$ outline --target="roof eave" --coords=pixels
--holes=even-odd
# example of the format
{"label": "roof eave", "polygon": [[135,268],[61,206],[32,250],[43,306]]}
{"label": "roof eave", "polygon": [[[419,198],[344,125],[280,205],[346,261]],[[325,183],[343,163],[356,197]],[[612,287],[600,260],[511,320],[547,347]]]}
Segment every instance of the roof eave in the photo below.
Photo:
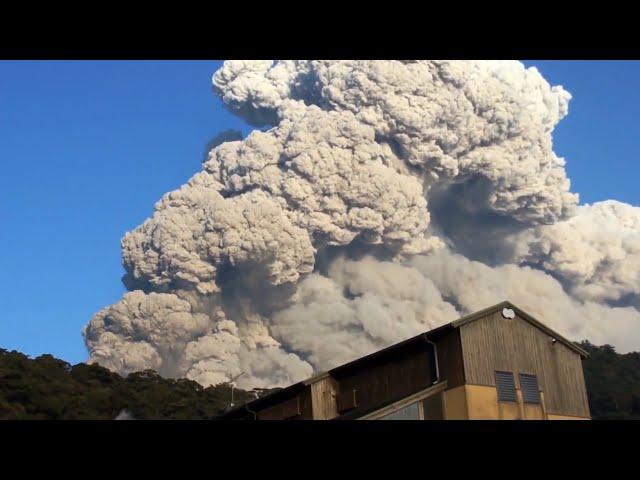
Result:
{"label": "roof eave", "polygon": [[482,318],[491,313],[496,312],[504,308],[509,308],[513,310],[522,318],[559,341],[585,358],[589,356],[588,352],[578,346],[574,343],[567,339],[559,333],[553,330],[526,312],[509,301],[504,301],[497,304],[477,312],[471,314],[454,321],[450,323],[454,328],[458,328],[466,324]]}

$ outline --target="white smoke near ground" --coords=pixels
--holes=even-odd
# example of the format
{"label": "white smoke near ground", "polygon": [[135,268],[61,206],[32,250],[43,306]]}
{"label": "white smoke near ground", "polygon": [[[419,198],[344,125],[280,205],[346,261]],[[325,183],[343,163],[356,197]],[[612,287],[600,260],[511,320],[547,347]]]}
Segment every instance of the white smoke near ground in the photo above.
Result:
{"label": "white smoke near ground", "polygon": [[537,70],[515,61],[230,61],[214,74],[213,88],[228,108],[254,126],[268,128],[248,135],[227,131],[214,140],[201,170],[179,189],[162,197],[150,218],[123,238],[124,285],[130,290],[121,301],[98,312],[84,330],[92,360],[124,374],[149,367],[168,377],[185,376],[206,385],[223,383],[242,373],[237,386],[261,388],[286,385],[508,298],[569,337],[613,344],[623,351],[640,346],[640,208],[613,201],[579,206],[561,160],[552,150],[552,131],[567,113],[570,94],[560,87],[551,87]]}
{"label": "white smoke near ground", "polygon": [[123,410],[113,419],[116,420],[136,420],[134,416],[129,412],[127,410]]}

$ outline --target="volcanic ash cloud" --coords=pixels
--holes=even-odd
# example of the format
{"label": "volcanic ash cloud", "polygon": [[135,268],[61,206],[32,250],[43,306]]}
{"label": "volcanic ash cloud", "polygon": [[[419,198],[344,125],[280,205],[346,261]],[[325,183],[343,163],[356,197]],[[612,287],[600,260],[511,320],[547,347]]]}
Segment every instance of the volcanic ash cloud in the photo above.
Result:
{"label": "volcanic ash cloud", "polygon": [[552,150],[552,129],[568,112],[570,94],[560,87],[551,87],[537,71],[518,62],[470,61],[229,61],[213,75],[213,87],[228,109],[260,129],[240,140],[238,134],[221,136],[198,172],[185,185],[159,200],[152,216],[122,239],[125,286],[130,290],[121,301],[98,312],[84,330],[92,360],[122,373],[151,367],[166,376],[191,378],[205,385],[221,383],[243,372],[237,383],[244,387],[283,386],[506,298],[520,304],[573,338],[613,343],[625,350],[639,346],[640,208],[612,201],[580,206],[566,176],[563,161]]}

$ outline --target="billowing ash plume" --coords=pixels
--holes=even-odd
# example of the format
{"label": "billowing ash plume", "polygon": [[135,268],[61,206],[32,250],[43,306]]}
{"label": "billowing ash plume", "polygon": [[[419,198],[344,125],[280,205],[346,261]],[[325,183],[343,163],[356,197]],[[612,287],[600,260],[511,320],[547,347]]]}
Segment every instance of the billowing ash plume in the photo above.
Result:
{"label": "billowing ash plume", "polygon": [[635,304],[639,308],[638,300],[640,293],[640,208],[612,200],[579,207],[577,216],[566,221],[524,232],[516,239],[521,246],[521,252],[518,260],[524,259],[537,267],[554,274],[564,283],[571,294],[579,299],[600,302]]}
{"label": "billowing ash plume", "polygon": [[552,150],[552,129],[568,113],[569,93],[559,87],[551,87],[534,68],[526,69],[520,62],[468,61],[230,61],[214,74],[213,87],[228,109],[259,128],[242,140],[239,132],[226,132],[215,140],[201,170],[179,189],[162,197],[150,218],[122,239],[125,286],[130,290],[121,301],[97,313],[84,331],[92,360],[125,374],[150,367],[169,377],[185,376],[206,385],[224,382],[243,372],[237,383],[242,387],[282,386],[508,298],[573,338],[612,343],[623,350],[640,346],[640,208],[612,201],[580,206],[565,174],[564,163]]}

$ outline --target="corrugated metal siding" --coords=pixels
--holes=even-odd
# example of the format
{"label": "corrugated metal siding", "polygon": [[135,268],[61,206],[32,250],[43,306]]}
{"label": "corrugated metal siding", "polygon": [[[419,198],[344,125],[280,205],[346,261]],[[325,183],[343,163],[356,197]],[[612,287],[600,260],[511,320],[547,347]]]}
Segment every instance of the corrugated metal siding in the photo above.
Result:
{"label": "corrugated metal siding", "polygon": [[496,312],[476,321],[460,326],[460,337],[462,348],[466,383],[471,384],[495,386],[495,371],[510,371],[537,375],[540,388],[544,393],[547,412],[556,414],[580,416],[589,416],[588,405],[580,355],[559,342],[553,344],[547,334],[519,317],[509,320],[502,317],[501,312]]}

